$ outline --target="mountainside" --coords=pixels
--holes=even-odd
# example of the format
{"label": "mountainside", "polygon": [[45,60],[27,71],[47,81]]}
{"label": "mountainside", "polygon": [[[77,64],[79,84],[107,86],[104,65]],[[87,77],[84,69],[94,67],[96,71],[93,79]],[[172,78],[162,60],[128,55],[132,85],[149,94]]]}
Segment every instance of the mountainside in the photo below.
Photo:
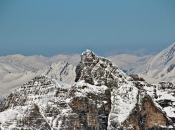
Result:
{"label": "mountainside", "polygon": [[157,82],[164,81],[175,82],[175,50],[175,43],[174,43],[156,55],[148,61],[145,65],[140,67],[133,72],[135,73],[139,73],[140,76],[145,78],[148,81],[152,79],[150,78],[155,79],[152,81]]}
{"label": "mountainside", "polygon": [[140,67],[146,64],[150,59],[151,57],[152,59],[153,55],[148,55],[138,56],[126,54],[118,54],[120,55],[116,55],[107,57],[109,59],[121,69],[127,73],[131,74],[132,73]]}
{"label": "mountainside", "polygon": [[7,129],[21,129],[42,130],[40,129],[49,130],[55,128],[59,128],[60,123],[62,123],[58,121],[63,119],[66,115],[70,108],[67,105],[66,100],[68,95],[67,93],[70,86],[44,76],[38,76],[40,77],[36,77],[27,83],[22,86],[18,89],[12,93],[3,101],[1,111],[0,116],[1,128],[6,130]]}
{"label": "mountainside", "polygon": [[2,98],[11,92],[18,87],[30,80],[36,76],[41,75],[55,76],[58,80],[63,81],[71,85],[74,81],[74,79],[70,78],[75,76],[75,69],[74,65],[77,65],[80,60],[80,56],[78,54],[70,55],[58,55],[48,58],[50,57],[38,56],[37,55],[31,56],[25,56],[18,54],[15,55],[3,56],[0,57],[0,89],[0,99]]}
{"label": "mountainside", "polygon": [[0,83],[1,87],[0,92],[1,97],[3,97],[13,91],[18,87],[35,77],[39,75],[44,75],[48,76],[53,77],[58,80],[69,84],[73,84],[74,82],[74,78],[71,77],[75,77],[75,66],[72,65],[65,61],[61,61],[57,63],[52,63],[51,65],[47,66],[42,69],[39,69],[35,71],[28,71],[24,69],[19,67],[12,64],[2,63],[0,64],[1,68],[0,77]]}
{"label": "mountainside", "polygon": [[[25,56],[18,54],[14,55],[4,56],[0,57],[0,87],[1,85],[0,94],[0,99],[7,95],[15,89],[33,78],[38,75],[46,75],[57,78],[59,80],[69,84],[73,84],[74,80],[74,79],[70,77],[75,77],[75,69],[74,65],[77,65],[80,60],[80,56],[78,54],[70,55],[58,55],[48,58],[50,57],[38,56],[37,55],[31,56]],[[126,54],[120,54],[122,55],[117,55],[106,57],[110,59],[114,62],[114,63],[118,65],[119,68],[128,73],[132,73],[133,71],[134,70],[140,66],[144,65],[151,56],[152,55],[148,55],[140,57],[132,55]],[[68,63],[70,65],[65,65]]]}
{"label": "mountainside", "polygon": [[175,101],[175,85],[174,85],[170,82],[159,82],[159,83],[152,85],[150,84],[146,86],[143,86],[143,87],[147,92],[153,99],[154,101],[158,103],[167,114],[168,117],[172,119],[173,122],[175,122],[175,107],[174,109]]}
{"label": "mountainside", "polygon": [[[161,95],[153,90],[152,89],[151,85],[143,81],[134,81],[134,79],[123,72],[108,59],[98,56],[91,51],[88,50],[81,54],[81,60],[75,69],[76,73],[75,79],[76,83],[71,86],[67,85],[56,80],[54,76],[51,78],[44,76],[40,76],[36,77],[10,94],[2,103],[0,115],[1,129],[29,129],[36,130],[34,129],[54,130],[58,129],[63,130],[101,130],[99,129],[107,130],[120,130],[133,129],[137,130],[152,129],[168,129],[173,128],[173,122],[169,117],[168,108],[161,106],[156,101],[156,99],[161,99]],[[155,98],[157,94],[158,98]]]}
{"label": "mountainside", "polygon": [[78,54],[68,55],[61,55],[61,54],[51,57],[46,57],[39,55],[40,56],[36,55],[30,56],[25,56],[18,54],[14,55],[2,56],[0,58],[0,63],[8,63],[19,67],[24,69],[25,70],[35,71],[39,69],[43,68],[51,64],[52,63],[58,63],[60,61],[66,61],[71,64],[76,65],[77,65],[80,60],[80,56]]}

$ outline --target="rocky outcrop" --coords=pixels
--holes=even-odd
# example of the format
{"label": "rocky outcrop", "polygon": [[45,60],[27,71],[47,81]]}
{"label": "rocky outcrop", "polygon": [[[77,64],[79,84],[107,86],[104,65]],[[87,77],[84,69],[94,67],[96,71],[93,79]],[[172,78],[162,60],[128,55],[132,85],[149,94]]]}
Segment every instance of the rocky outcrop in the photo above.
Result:
{"label": "rocky outcrop", "polygon": [[69,117],[73,116],[66,113],[70,111],[69,105],[65,102],[68,96],[68,90],[70,86],[57,81],[48,77],[42,76],[38,76],[26,83],[12,93],[5,99],[3,100],[1,109],[0,110],[1,111],[0,116],[1,127],[4,129],[17,129],[38,130],[47,130],[56,129],[59,127],[61,127],[61,123],[65,122],[65,117],[69,116]]}
{"label": "rocky outcrop", "polygon": [[[156,104],[152,99],[146,92],[143,86],[148,84],[141,78],[139,80],[135,80],[135,79],[128,76],[118,69],[118,67],[112,64],[112,62],[107,59],[97,56],[92,52],[88,50],[81,55],[81,61],[78,65],[76,69],[76,77],[75,81],[78,83],[72,87],[72,93],[75,94],[71,97],[77,97],[73,99],[72,106],[75,112],[80,115],[78,120],[84,127],[84,129],[130,129],[131,125],[135,129],[146,129],[154,127],[154,128],[158,128],[161,126],[172,126],[172,122],[162,110],[160,106],[156,106]],[[90,89],[90,86],[93,86],[93,88],[97,88],[102,86],[106,86],[105,93],[98,94],[98,96],[94,96],[94,91],[90,90],[86,94],[85,92],[87,88]],[[98,120],[105,111],[105,117],[107,118],[101,119],[107,124],[101,124],[101,120]],[[92,123],[86,123],[90,121],[89,114],[93,118]],[[98,101],[107,103],[105,105],[105,108],[103,104],[98,104]],[[133,111],[136,112],[137,116],[133,115]],[[102,95],[103,99],[98,97]],[[150,104],[150,108],[146,107]],[[98,105],[101,106],[100,108],[97,107]],[[131,123],[135,121],[136,124]],[[89,100],[91,100],[91,104]],[[91,111],[88,109],[92,109]],[[145,120],[145,122],[142,121]]]}
{"label": "rocky outcrop", "polygon": [[70,105],[72,109],[72,112],[77,114],[78,116],[77,120],[75,121],[79,123],[76,126],[77,129],[91,130],[96,129],[107,129],[108,123],[108,116],[111,108],[110,100],[110,96],[109,89],[105,86],[96,86],[88,84],[83,82],[79,82],[71,88],[70,93],[70,95],[69,95],[71,99]]}
{"label": "rocky outcrop", "polygon": [[174,91],[175,87],[174,84],[170,82],[159,82],[159,83],[154,85],[144,86],[144,89],[148,91],[146,92],[151,96],[153,100],[161,106],[163,111],[165,111],[167,115],[173,122],[174,124],[175,122],[175,107],[174,109],[175,101],[175,89]]}
{"label": "rocky outcrop", "polygon": [[166,116],[165,112],[164,112],[158,107],[156,107],[156,106],[152,100],[151,97],[147,96],[147,98],[146,96],[142,102],[141,107],[137,104],[135,108],[134,108],[132,112],[129,116],[127,120],[123,123],[125,127],[127,127],[131,126],[136,130],[145,130],[157,128],[164,128],[161,126],[173,125],[171,120]]}

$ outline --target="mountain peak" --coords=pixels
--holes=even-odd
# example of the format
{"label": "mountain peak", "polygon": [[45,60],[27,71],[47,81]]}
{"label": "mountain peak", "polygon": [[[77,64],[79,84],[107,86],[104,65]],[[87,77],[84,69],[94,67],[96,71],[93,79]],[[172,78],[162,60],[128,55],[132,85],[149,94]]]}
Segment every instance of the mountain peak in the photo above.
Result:
{"label": "mountain peak", "polygon": [[166,65],[168,64],[169,65],[174,63],[175,58],[174,54],[175,56],[174,52],[175,54],[175,43],[173,43],[173,44],[166,48],[160,52],[154,57],[151,59],[150,64],[150,68],[156,68],[154,67],[158,68],[162,68]]}
{"label": "mountain peak", "polygon": [[115,65],[109,60],[105,58],[96,55],[96,54],[89,50],[88,50],[81,54],[81,60],[79,64],[77,65],[76,70],[76,77],[75,81],[77,82],[78,81],[83,80],[88,83],[94,85],[100,86],[101,85],[111,86],[111,81],[114,81],[115,78],[116,80],[125,77],[124,80],[127,78],[126,74],[124,73]]}
{"label": "mountain peak", "polygon": [[87,49],[87,50],[82,53],[81,56],[81,61],[79,62],[84,62],[84,60],[88,58],[90,59],[94,58],[92,57],[95,56],[95,53]]}
{"label": "mountain peak", "polygon": [[[150,61],[142,68],[143,67],[139,67],[143,70],[147,70],[144,73],[152,78],[156,79],[154,80],[157,81],[167,81],[168,77],[170,77],[170,80],[173,81],[173,78],[172,78],[174,74],[173,74],[175,71],[174,67],[175,65],[175,43],[172,44],[166,48],[150,59]],[[145,78],[146,78],[148,77],[143,74],[142,76]]]}
{"label": "mountain peak", "polygon": [[88,49],[85,49],[87,50],[82,53],[92,53],[92,51]]}

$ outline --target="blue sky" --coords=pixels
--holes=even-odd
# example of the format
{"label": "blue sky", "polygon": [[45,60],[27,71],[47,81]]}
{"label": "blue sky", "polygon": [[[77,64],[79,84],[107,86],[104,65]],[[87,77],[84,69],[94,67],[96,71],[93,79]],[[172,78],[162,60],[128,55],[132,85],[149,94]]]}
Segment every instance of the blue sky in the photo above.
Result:
{"label": "blue sky", "polygon": [[118,50],[134,50],[145,49],[149,52],[159,52],[164,48],[175,42],[175,0],[146,0],[144,1],[136,0],[63,0],[0,0],[0,56],[13,54],[34,55],[38,55],[51,56],[62,53],[66,53],[70,54],[83,52],[86,49],[91,49],[96,53],[101,55],[108,52]]}

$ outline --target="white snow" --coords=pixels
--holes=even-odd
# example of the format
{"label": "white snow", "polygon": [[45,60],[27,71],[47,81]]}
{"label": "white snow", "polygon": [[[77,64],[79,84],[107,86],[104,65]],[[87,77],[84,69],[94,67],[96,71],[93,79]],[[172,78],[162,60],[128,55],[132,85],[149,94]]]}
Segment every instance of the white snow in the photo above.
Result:
{"label": "white snow", "polygon": [[131,83],[127,83],[129,84],[125,84],[119,85],[121,86],[117,89],[118,88],[114,88],[111,94],[111,111],[109,115],[109,127],[111,123],[113,121],[114,121],[120,124],[124,122],[122,121],[125,121],[136,105],[137,101],[138,89]]}
{"label": "white snow", "polygon": [[164,110],[168,116],[169,117],[175,117],[175,112],[174,114],[175,108],[169,107],[165,107]]}
{"label": "white snow", "polygon": [[[147,63],[143,66],[138,67],[138,70],[134,70],[134,73],[137,73],[147,81],[147,82],[154,83],[162,81],[166,81],[173,82],[175,83],[175,66],[173,69],[173,67],[175,64],[175,43],[173,43],[173,44],[163,50],[150,59]],[[169,70],[168,72],[168,68],[170,68]]]}
{"label": "white snow", "polygon": [[[35,77],[39,75],[46,75],[50,77],[52,77],[58,80],[69,84],[73,84],[74,83],[75,71],[75,66],[71,65],[72,64],[67,64],[67,62],[57,62],[59,63],[55,63],[50,66],[45,66],[47,67],[36,70],[38,69],[34,69],[37,71],[26,70],[26,68],[20,67],[16,65],[9,65],[5,63],[0,63],[7,67],[6,68],[5,70],[3,66],[2,69],[0,64],[0,86],[1,84],[0,94],[3,98],[15,89]],[[61,83],[61,85],[68,87],[68,86]],[[32,61],[31,64],[33,63]],[[49,68],[51,67],[52,69]]]}
{"label": "white snow", "polygon": [[[88,93],[95,93],[93,94],[98,95],[105,92],[106,89],[107,91],[108,87],[104,85],[100,86],[90,85],[92,84],[87,83],[83,80],[82,80],[78,82],[74,85],[75,89],[78,88],[80,88],[77,90],[80,90],[75,92],[75,96],[80,97],[80,96],[84,97],[87,96]],[[84,86],[87,86],[83,89],[80,89]]]}

